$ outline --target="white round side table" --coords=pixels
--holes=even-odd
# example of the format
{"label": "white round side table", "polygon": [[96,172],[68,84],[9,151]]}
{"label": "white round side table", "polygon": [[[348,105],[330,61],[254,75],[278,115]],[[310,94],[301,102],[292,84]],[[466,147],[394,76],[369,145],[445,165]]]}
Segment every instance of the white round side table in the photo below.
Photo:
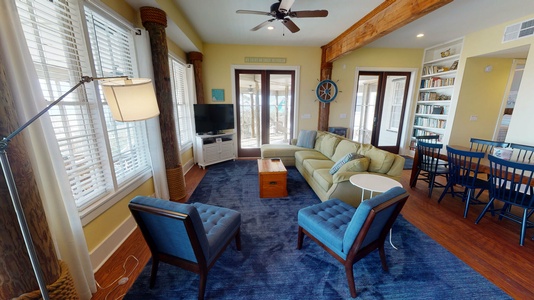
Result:
{"label": "white round side table", "polygon": [[[361,188],[362,192],[361,197],[361,201],[368,200],[364,198],[365,191],[371,192],[369,198],[372,198],[374,193],[381,193],[385,192],[394,187],[403,187],[399,182],[387,177],[374,174],[357,174],[351,176],[349,180],[355,186]],[[391,238],[392,232],[390,228],[390,234],[389,239],[391,246],[395,249],[399,249],[393,245]]]}

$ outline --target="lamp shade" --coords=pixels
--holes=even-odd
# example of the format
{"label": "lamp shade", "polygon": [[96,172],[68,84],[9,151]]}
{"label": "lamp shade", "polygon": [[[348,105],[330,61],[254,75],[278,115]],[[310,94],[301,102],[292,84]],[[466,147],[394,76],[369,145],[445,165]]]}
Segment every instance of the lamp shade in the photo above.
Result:
{"label": "lamp shade", "polygon": [[142,78],[135,78],[133,79],[117,79],[102,81],[101,83],[104,95],[115,120],[123,122],[145,120],[159,115],[159,110],[153,86],[150,79]]}

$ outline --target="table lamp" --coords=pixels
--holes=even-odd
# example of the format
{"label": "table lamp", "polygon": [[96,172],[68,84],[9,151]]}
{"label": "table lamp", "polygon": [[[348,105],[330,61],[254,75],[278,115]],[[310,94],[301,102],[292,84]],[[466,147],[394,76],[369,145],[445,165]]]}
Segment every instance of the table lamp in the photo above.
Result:
{"label": "table lamp", "polygon": [[42,271],[37,256],[26,219],[23,211],[13,175],[7,156],[7,149],[11,140],[18,134],[80,86],[94,80],[102,80],[101,84],[104,92],[104,96],[111,110],[114,119],[121,122],[145,120],[159,115],[159,110],[154,90],[150,79],[130,79],[126,76],[118,77],[106,77],[96,78],[83,76],[79,82],[68,91],[9,135],[0,141],[0,161],[10,195],[28,253],[43,299],[50,299]]}

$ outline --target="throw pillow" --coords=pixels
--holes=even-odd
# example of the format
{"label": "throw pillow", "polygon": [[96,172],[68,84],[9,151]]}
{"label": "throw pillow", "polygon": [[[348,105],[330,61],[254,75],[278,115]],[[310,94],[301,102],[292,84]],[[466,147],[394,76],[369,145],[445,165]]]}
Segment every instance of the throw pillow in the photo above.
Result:
{"label": "throw pillow", "polygon": [[302,147],[313,149],[315,144],[315,140],[317,133],[315,130],[300,130],[297,142],[297,146]]}
{"label": "throw pillow", "polygon": [[369,158],[365,157],[361,157],[363,158],[353,159],[354,160],[348,162],[341,167],[338,171],[339,173],[346,172],[364,172],[368,170],[370,162]]}
{"label": "throw pillow", "polygon": [[360,155],[355,153],[348,153],[342,158],[338,161],[332,167],[329,172],[331,175],[335,174],[341,167],[350,161],[357,158],[360,158]]}

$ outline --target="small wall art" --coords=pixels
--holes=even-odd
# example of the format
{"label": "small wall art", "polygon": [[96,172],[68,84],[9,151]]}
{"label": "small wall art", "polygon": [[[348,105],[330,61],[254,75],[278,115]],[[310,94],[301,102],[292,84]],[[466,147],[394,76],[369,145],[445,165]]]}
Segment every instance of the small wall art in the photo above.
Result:
{"label": "small wall art", "polygon": [[225,100],[224,97],[224,89],[212,89],[212,101],[221,102]]}

